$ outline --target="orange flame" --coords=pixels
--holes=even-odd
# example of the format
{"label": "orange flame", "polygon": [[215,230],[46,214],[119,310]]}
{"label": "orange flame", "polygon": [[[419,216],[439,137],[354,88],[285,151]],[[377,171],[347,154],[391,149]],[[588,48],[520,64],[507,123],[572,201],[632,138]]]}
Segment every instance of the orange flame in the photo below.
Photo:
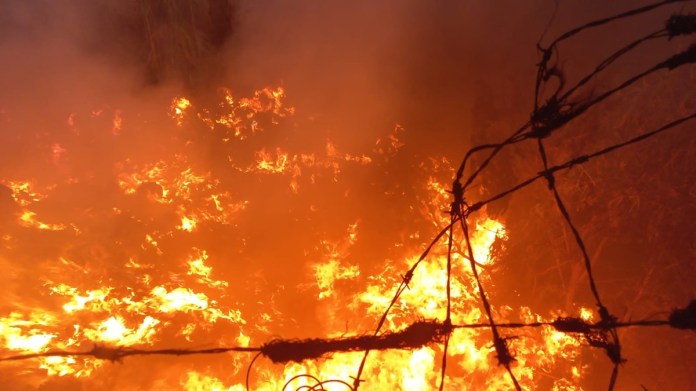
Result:
{"label": "orange flame", "polygon": [[[83,256],[69,245],[56,250],[53,280],[44,284],[52,300],[22,304],[0,319],[0,349],[13,352],[44,352],[50,349],[84,349],[95,343],[123,347],[150,347],[194,341],[249,346],[266,342],[275,331],[274,323],[298,322],[275,308],[273,302],[296,289],[299,295],[307,291],[319,299],[316,311],[329,313],[321,332],[333,338],[354,330],[367,334],[392,301],[394,290],[402,282],[399,273],[409,269],[417,260],[428,230],[401,233],[404,242],[393,244],[397,251],[379,267],[360,261],[363,221],[353,216],[339,233],[315,232],[317,240],[304,254],[312,260],[307,272],[311,283],[275,287],[271,294],[262,295],[265,272],[238,277],[234,273],[246,266],[233,259],[221,259],[206,236],[221,226],[229,230],[246,209],[256,207],[254,197],[249,201],[212,171],[201,170],[196,157],[184,148],[167,156],[143,160],[122,156],[113,165],[114,184],[121,202],[105,209],[115,216],[134,222],[135,230],[109,250],[117,252],[131,239],[138,252],[126,253],[119,262],[92,262],[100,253],[96,250]],[[337,184],[348,169],[382,165],[404,149],[403,128],[397,125],[388,135],[379,138],[369,152],[346,151],[328,138],[319,151],[299,151],[271,145],[255,146],[249,160],[239,163],[228,156],[229,168],[243,186],[247,177],[287,178],[294,197],[324,177]],[[229,90],[221,90],[222,101],[217,110],[198,109],[187,97],[175,97],[167,111],[178,130],[199,119],[223,143],[248,141],[295,111],[284,103],[285,92],[281,87],[261,89],[248,98],[234,98]],[[578,360],[580,341],[551,329],[543,329],[538,335],[509,341],[519,364],[513,369],[524,387],[532,389],[543,378],[565,366],[569,370],[563,378],[552,381],[554,389],[577,390],[586,369]],[[382,331],[397,331],[420,319],[446,319],[447,244],[441,240],[416,270],[407,288],[389,313]],[[432,345],[410,350],[376,351],[369,353],[362,390],[406,389],[432,390],[438,382],[443,347]],[[447,386],[457,390],[470,388],[494,390],[509,388],[509,378],[496,362],[495,352],[485,329],[456,329],[451,336],[448,354]],[[350,384],[364,353],[337,353],[326,359],[255,369],[254,390],[279,390],[289,381],[291,389],[316,387],[316,379],[340,379]],[[98,223],[78,232],[77,224],[41,222],[36,215],[47,216],[38,206],[48,199],[55,185],[41,187],[33,180],[4,181],[19,211],[17,225],[51,232],[41,234],[82,235],[81,240],[110,241],[110,234],[89,236]],[[453,237],[452,320],[455,324],[484,323],[463,237]],[[238,373],[250,359],[246,356],[235,356],[225,362],[230,374],[210,367],[167,372],[162,388],[180,387],[189,390],[243,390]],[[472,250],[485,286],[495,286],[489,267],[497,263],[508,239],[504,223],[484,216],[470,222]],[[430,176],[419,204],[408,207],[436,229],[449,223],[441,208],[452,199],[443,178],[451,178],[454,170],[445,158],[433,158],[424,163]],[[104,362],[84,357],[49,357],[36,360],[31,368],[41,368],[48,376],[97,377],[109,367]],[[496,319],[544,320],[527,307],[516,310],[502,306],[494,310]],[[253,288],[260,313],[251,316],[253,302],[243,305],[236,301],[236,284],[248,284]],[[110,133],[126,138],[122,111],[115,110]],[[51,149],[54,164],[63,157],[67,150],[56,142]],[[224,262],[236,265],[225,275],[217,266]],[[245,231],[236,233],[241,247],[246,246]],[[306,208],[313,214],[322,209],[313,203]],[[583,308],[581,316],[588,321],[593,312]],[[68,118],[71,129],[75,126],[75,113]],[[251,226],[267,224],[253,219]],[[329,385],[322,389],[346,389]],[[384,190],[389,198],[396,193]]]}

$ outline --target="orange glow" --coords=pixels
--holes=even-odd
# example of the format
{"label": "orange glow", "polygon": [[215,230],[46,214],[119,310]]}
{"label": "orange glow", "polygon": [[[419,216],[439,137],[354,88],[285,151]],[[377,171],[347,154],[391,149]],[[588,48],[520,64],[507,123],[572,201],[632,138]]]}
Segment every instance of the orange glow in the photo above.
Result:
{"label": "orange glow", "polygon": [[[277,144],[256,142],[263,132],[295,113],[286,103],[283,88],[264,88],[247,98],[234,98],[229,90],[222,89],[219,108],[202,109],[186,97],[175,97],[166,111],[178,132],[197,120],[215,146],[231,144],[223,171],[206,166],[207,150],[182,136],[181,144],[159,155],[138,156],[122,153],[107,166],[115,193],[105,197],[104,204],[79,209],[74,220],[47,224],[55,215],[40,208],[56,194],[76,181],[42,186],[35,179],[4,181],[21,213],[17,217],[19,227],[39,229],[49,234],[64,234],[67,241],[81,240],[80,245],[56,245],[47,256],[42,300],[12,303],[0,323],[0,347],[6,352],[43,352],[56,349],[84,351],[94,346],[152,348],[179,346],[259,346],[281,332],[284,325],[300,324],[299,330],[331,337],[369,333],[391,301],[402,274],[416,262],[423,248],[422,239],[449,222],[442,208],[452,200],[447,185],[454,171],[449,161],[441,157],[426,159],[419,167],[426,173],[418,188],[396,190],[371,178],[404,150],[403,128],[397,125],[364,150],[352,150],[325,137],[311,151]],[[545,328],[539,334],[510,341],[519,364],[513,369],[525,388],[533,389],[538,380],[565,369],[566,376],[551,383],[558,389],[577,390],[586,369],[578,360],[579,340]],[[408,350],[372,351],[365,366],[363,390],[432,390],[438,382],[443,346],[434,345]],[[447,243],[442,239],[415,271],[410,283],[387,317],[383,332],[402,330],[417,320],[445,320]],[[508,376],[496,362],[487,329],[456,329],[450,337],[447,387],[495,390],[509,388]],[[386,205],[410,191],[418,194],[407,208],[410,218],[423,220],[416,228],[398,226],[397,243],[382,242],[361,248],[363,239],[381,230],[368,216],[355,216],[343,209],[343,203],[364,201],[350,198],[360,187],[342,186],[345,177],[358,178],[359,186],[376,186]],[[273,366],[263,362],[253,369],[253,390],[279,390],[295,376],[310,373],[318,379],[339,379],[350,383],[363,356],[362,352],[336,353],[325,359]],[[249,354],[223,356],[224,366],[192,364],[191,368],[158,369],[162,389],[211,390],[244,390],[242,378],[250,358]],[[465,239],[456,233],[453,239],[452,318],[453,324],[485,323],[471,271]],[[505,223],[485,216],[485,211],[470,219],[472,249],[484,284],[494,290],[496,281],[487,267],[498,263],[509,238]],[[47,357],[26,362],[25,370],[40,368],[48,376],[96,379],[112,370],[111,363],[83,357]],[[301,294],[316,298],[316,306],[300,314],[284,313],[276,303]],[[547,319],[525,307],[516,311],[504,306],[494,309],[499,320],[539,321]],[[124,111],[115,110],[108,138],[129,136]],[[305,232],[271,228],[272,222],[285,211]],[[251,273],[249,267],[265,256],[270,251],[278,269]],[[298,240],[302,236],[313,238],[311,243],[302,243],[301,255],[284,250],[277,242]],[[288,284],[268,283],[273,273],[302,275]],[[290,383],[290,389],[316,386],[316,380],[300,376]],[[67,152],[60,144],[53,144],[49,161],[61,162]],[[371,259],[375,247],[389,248],[389,259]],[[303,256],[304,268],[287,269],[297,256]],[[582,307],[582,319],[591,320],[592,312]],[[281,186],[292,198],[277,199]],[[79,154],[79,147],[70,145],[70,154]],[[330,195],[329,203],[324,203],[322,191]],[[335,384],[324,389],[346,389]],[[249,209],[263,217],[249,216]]]}
{"label": "orange glow", "polygon": [[197,224],[196,220],[192,218],[186,217],[188,216],[182,216],[181,219],[181,224],[177,227],[185,231],[191,232],[196,229]]}

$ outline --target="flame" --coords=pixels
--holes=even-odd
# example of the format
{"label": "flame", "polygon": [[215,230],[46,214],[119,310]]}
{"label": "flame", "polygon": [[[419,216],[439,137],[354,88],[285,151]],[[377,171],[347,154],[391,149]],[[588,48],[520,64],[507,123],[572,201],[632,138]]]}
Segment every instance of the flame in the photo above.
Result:
{"label": "flame", "polygon": [[[221,101],[217,108],[200,108],[184,96],[175,97],[166,110],[184,144],[160,156],[119,155],[107,165],[116,193],[108,206],[81,209],[76,222],[48,223],[55,215],[40,208],[67,184],[48,184],[34,179],[4,180],[18,211],[16,224],[34,234],[57,235],[72,243],[58,246],[49,254],[41,292],[50,297],[6,303],[0,321],[0,348],[9,352],[43,352],[53,349],[85,350],[97,344],[121,347],[187,346],[191,343],[250,346],[263,344],[285,323],[300,323],[295,314],[283,314],[274,303],[291,295],[309,293],[318,299],[316,308],[301,314],[327,337],[356,333],[370,333],[388,306],[404,272],[417,261],[424,245],[422,239],[450,222],[442,208],[452,201],[447,185],[455,170],[446,158],[429,158],[418,168],[428,173],[423,189],[412,189],[420,195],[407,211],[425,222],[411,231],[404,226],[398,243],[379,243],[393,249],[389,258],[376,265],[360,245],[365,227],[361,216],[350,216],[333,231],[309,218],[295,215],[300,191],[327,183],[334,185],[357,170],[369,167],[380,170],[405,148],[399,124],[364,151],[345,150],[338,142],[321,138],[316,149],[306,150],[266,143],[254,139],[296,112],[284,102],[285,92],[281,87],[260,89],[247,98],[235,98],[228,89],[220,90]],[[265,273],[245,269],[256,260],[242,251],[248,246],[247,227],[259,228],[264,240],[270,223],[244,213],[262,204],[260,195],[243,191],[259,178],[286,181],[293,198],[288,207],[315,240],[305,251],[307,284],[268,286]],[[550,378],[553,389],[577,390],[587,368],[579,361],[579,340],[546,328],[509,341],[519,364],[512,369],[525,388],[533,389],[541,380]],[[386,319],[383,331],[399,331],[419,319],[442,320],[446,319],[447,243],[441,240],[421,264]],[[362,390],[406,389],[427,390],[437,387],[443,347],[434,344],[412,350],[372,351],[367,359]],[[506,372],[498,366],[487,329],[455,329],[449,343],[447,385],[453,389],[507,389],[510,385]],[[254,390],[279,390],[289,381],[291,389],[316,387],[316,379],[339,379],[351,383],[364,353],[337,353],[321,360],[255,368]],[[206,363],[181,370],[161,369],[160,389],[182,388],[188,390],[242,390],[243,370],[250,356],[225,356],[224,371]],[[454,235],[452,256],[451,317],[455,324],[485,323],[470,265],[465,237]],[[484,285],[495,289],[493,270],[504,252],[508,236],[504,222],[488,218],[484,212],[470,219],[472,251]],[[109,371],[110,364],[86,357],[48,357],[35,360],[23,369],[41,369],[46,375],[96,379]],[[184,132],[193,120],[207,126],[199,136],[227,148],[224,173],[204,169],[203,158],[192,152],[196,144]],[[528,308],[513,309],[503,306],[494,309],[496,320],[542,321],[547,319]],[[340,221],[341,197],[327,205],[313,198],[304,210]],[[110,140],[129,138],[123,110],[116,110],[107,133]],[[71,157],[79,154],[79,144],[54,143],[48,161],[62,165],[69,145]],[[384,195],[389,202],[406,191],[384,187]],[[74,137],[78,137],[75,112],[67,118]],[[592,310],[580,307],[581,318],[591,320]],[[279,191],[263,189],[261,196],[272,198]],[[250,290],[249,296],[236,297],[243,287]],[[113,240],[122,225],[129,231]],[[240,254],[222,251],[220,247],[229,246]],[[342,192],[348,201],[351,187]],[[329,385],[322,389],[346,389]],[[11,234],[6,241],[18,240]]]}
{"label": "flame", "polygon": [[187,275],[198,277],[197,281],[210,287],[219,288],[224,288],[229,286],[228,281],[216,280],[211,279],[212,267],[206,265],[205,263],[208,258],[207,251],[203,250],[194,249],[194,256],[186,262],[189,268],[187,272]]}
{"label": "flame", "polygon": [[258,161],[256,167],[259,171],[266,171],[270,173],[282,173],[286,171],[288,163],[288,154],[281,152],[280,148],[277,148],[275,154],[275,159],[272,154],[263,149],[257,152]]}
{"label": "flame", "polygon": [[112,316],[107,319],[94,325],[92,329],[87,329],[83,332],[84,336],[93,341],[112,343],[121,346],[129,346],[142,343],[152,342],[157,331],[156,326],[161,322],[147,315],[138,326],[133,328],[126,327],[126,320],[119,316]]}
{"label": "flame", "polygon": [[191,101],[184,97],[175,97],[172,102],[169,113],[171,117],[175,120],[178,126],[182,126],[185,114],[185,113],[191,106]]}
{"label": "flame", "polygon": [[94,360],[80,360],[70,357],[55,357],[42,358],[38,368],[45,369],[48,376],[72,376],[76,378],[92,376],[93,372],[104,365],[102,362]]}
{"label": "flame", "polygon": [[387,160],[397,153],[401,148],[405,146],[405,143],[399,138],[400,134],[404,132],[404,128],[400,125],[397,124],[391,133],[385,138],[380,138],[375,142],[375,146],[373,150],[376,154],[385,156],[386,161]]}
{"label": "flame", "polygon": [[359,268],[357,265],[343,265],[345,259],[349,254],[349,248],[355,244],[357,240],[357,232],[358,222],[349,225],[346,231],[347,237],[339,243],[334,243],[326,240],[321,243],[324,247],[322,257],[326,260],[313,265],[313,271],[319,291],[318,299],[323,299],[328,298],[335,294],[334,285],[338,280],[347,280],[354,279],[360,275]]}
{"label": "flame", "polygon": [[36,184],[31,181],[3,181],[3,184],[7,186],[12,192],[12,197],[16,203],[23,207],[25,207],[45,199],[47,196],[35,191]]}
{"label": "flame", "polygon": [[35,219],[36,213],[31,211],[26,210],[21,213],[18,220],[20,224],[25,227],[29,227],[36,228],[41,230],[60,231],[66,229],[66,226],[62,224],[54,224],[44,223]]}
{"label": "flame", "polygon": [[[500,222],[489,218],[482,219],[484,220],[477,221],[474,233],[470,239],[472,244],[474,259],[478,262],[485,265],[489,265],[493,263],[494,259],[492,251],[494,244],[504,242],[507,238],[504,225]],[[461,246],[464,247],[465,243]]]}
{"label": "flame", "polygon": [[31,313],[27,319],[21,313],[13,312],[8,317],[0,318],[0,340],[7,349],[22,351],[42,351],[51,341],[56,335],[43,332],[39,327],[50,325],[54,320],[49,314]]}
{"label": "flame", "polygon": [[[76,288],[63,284],[59,284],[51,288],[51,292],[71,298],[67,303],[63,304],[62,308],[66,313],[70,313],[87,309],[89,304],[89,311],[101,310],[103,309],[97,306],[107,303],[106,299],[113,289],[108,287],[105,288],[87,291],[85,295],[80,295],[78,290]],[[107,307],[102,310],[110,311],[111,307]]]}
{"label": "flame", "polygon": [[241,385],[239,385],[228,387],[220,380],[212,376],[205,375],[192,371],[191,371],[186,374],[186,379],[180,384],[188,391],[244,391],[247,389]]}
{"label": "flame", "polygon": [[208,110],[203,110],[198,113],[198,118],[212,130],[220,129],[224,131],[223,141],[228,142],[233,138],[240,140],[244,140],[263,130],[260,124],[264,116],[269,117],[271,124],[277,124],[280,119],[294,114],[294,107],[285,107],[283,101],[286,93],[282,87],[273,88],[267,87],[260,90],[255,91],[253,97],[236,99],[229,89],[223,88],[219,91],[222,98],[219,113],[212,113]]}
{"label": "flame", "polygon": [[186,231],[191,232],[196,229],[197,223],[197,222],[194,218],[190,218],[186,216],[182,216],[181,219],[181,224],[177,227],[180,229]]}

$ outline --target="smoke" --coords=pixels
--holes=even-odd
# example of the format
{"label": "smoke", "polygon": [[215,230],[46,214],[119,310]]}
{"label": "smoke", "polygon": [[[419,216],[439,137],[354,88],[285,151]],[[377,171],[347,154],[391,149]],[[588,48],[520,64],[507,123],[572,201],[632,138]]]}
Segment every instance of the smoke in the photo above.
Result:
{"label": "smoke", "polygon": [[[510,37],[533,42],[543,26],[540,22],[549,12],[536,14],[542,8],[541,4],[524,6],[511,2],[504,7],[505,12],[497,12],[490,5],[474,4],[467,5],[439,4],[406,1],[372,4],[344,5],[310,2],[242,3],[239,28],[231,58],[230,77],[243,83],[260,79],[279,79],[292,91],[296,91],[299,105],[309,108],[335,136],[348,143],[370,143],[377,127],[389,126],[390,122],[407,122],[414,125],[409,134],[417,133],[413,141],[423,147],[441,150],[445,136],[458,135],[468,142],[465,129],[472,126],[473,106],[480,91],[497,87],[486,83],[485,78],[494,78],[518,68],[533,71],[535,51],[505,41]],[[484,76],[487,68],[492,76]]]}

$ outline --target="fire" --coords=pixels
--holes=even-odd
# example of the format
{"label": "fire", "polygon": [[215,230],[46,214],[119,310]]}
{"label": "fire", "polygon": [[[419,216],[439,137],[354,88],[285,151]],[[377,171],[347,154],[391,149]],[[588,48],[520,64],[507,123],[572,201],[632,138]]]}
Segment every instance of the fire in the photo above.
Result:
{"label": "fire", "polygon": [[[501,222],[488,218],[487,218],[480,222],[477,221],[475,234],[471,237],[474,257],[476,261],[485,265],[493,262],[494,258],[491,250],[497,242],[503,242],[507,238],[505,228]],[[465,243],[461,245],[464,247]]]}
{"label": "fire", "polygon": [[333,287],[335,281],[342,279],[348,279],[357,277],[359,274],[359,270],[357,266],[349,266],[345,267],[340,264],[338,260],[333,259],[325,263],[319,264],[315,266],[315,274],[317,281],[317,285],[320,291],[318,298],[320,299],[329,297],[334,294]]}
{"label": "fire", "polygon": [[[343,165],[347,162],[360,165],[367,165],[373,162],[371,157],[365,155],[357,156],[347,153],[343,153],[339,152],[331,141],[327,141],[324,157],[313,153],[303,153],[291,155],[280,148],[276,148],[275,153],[268,152],[264,147],[255,153],[257,160],[255,166],[247,168],[242,170],[246,172],[252,172],[266,174],[277,174],[290,176],[290,187],[294,193],[298,193],[300,188],[300,180],[302,173],[309,170],[326,169],[330,169],[333,173],[333,180],[337,181]],[[312,181],[316,180],[313,174],[309,179]]]}
{"label": "fire", "polygon": [[195,254],[187,262],[189,269],[187,275],[198,277],[197,281],[210,287],[223,288],[230,286],[229,285],[228,281],[216,280],[211,279],[212,267],[206,265],[205,263],[208,258],[207,251],[195,249]]}
{"label": "fire", "polygon": [[35,185],[28,181],[8,181],[3,183],[10,188],[12,192],[12,198],[21,206],[27,206],[44,198],[45,196],[33,191]]}
{"label": "fire", "polygon": [[95,325],[93,329],[88,329],[84,331],[84,336],[93,341],[114,343],[112,344],[127,346],[145,342],[151,342],[156,332],[155,326],[161,322],[147,315],[140,324],[134,328],[127,327],[123,318],[118,316],[112,316],[106,320]]}
{"label": "fire", "polygon": [[183,97],[174,98],[170,107],[170,115],[176,122],[178,126],[182,126],[185,113],[191,106],[191,102],[187,98]]}
{"label": "fire", "polygon": [[48,376],[56,376],[60,377],[67,376],[71,376],[77,378],[82,378],[91,376],[94,372],[94,371],[103,366],[102,362],[94,360],[80,360],[70,357],[48,357],[41,360],[39,367],[45,370]]}
{"label": "fire", "polygon": [[191,232],[196,229],[197,224],[196,220],[194,218],[190,218],[186,216],[182,216],[181,219],[181,224],[177,227],[185,231]]}
{"label": "fire", "polygon": [[35,219],[36,213],[31,211],[25,210],[19,217],[19,221],[20,225],[27,227],[31,227],[43,230],[47,230],[56,231],[64,230],[67,226],[60,224],[50,224],[39,221]]}
{"label": "fire", "polygon": [[222,98],[219,110],[212,112],[206,109],[198,113],[198,118],[212,130],[219,130],[224,132],[223,141],[228,142],[232,139],[244,140],[263,130],[260,124],[261,117],[268,116],[271,124],[277,124],[280,119],[293,115],[295,110],[292,106],[286,108],[283,101],[286,93],[282,87],[272,88],[268,87],[254,92],[253,97],[247,98],[235,99],[231,91],[225,88],[220,89],[219,93]]}
{"label": "fire", "polygon": [[170,312],[181,311],[185,312],[192,311],[202,311],[207,309],[208,305],[208,299],[203,293],[195,293],[188,289],[184,288],[177,288],[168,292],[166,288],[160,286],[152,289],[152,295],[160,301],[158,308],[161,312]]}
{"label": "fire", "polygon": [[8,317],[0,318],[0,337],[4,346],[8,349],[12,350],[27,351],[40,351],[48,345],[55,336],[55,335],[42,332],[40,327],[50,325],[53,320],[49,315],[37,313],[31,314],[27,320],[23,315],[13,311]]}
{"label": "fire", "polygon": [[[17,222],[24,227],[52,231],[61,231],[67,228],[66,224],[54,223],[47,223],[37,219],[37,213],[31,209],[31,206],[45,199],[47,195],[43,194],[36,190],[37,184],[33,181],[13,181],[0,181],[0,183],[10,189],[12,198],[20,211],[17,215]],[[55,186],[48,186],[47,191],[49,191]]]}
{"label": "fire", "polygon": [[263,149],[257,152],[257,156],[258,160],[256,168],[261,171],[266,171],[270,173],[281,173],[285,172],[287,167],[288,161],[288,154],[280,151],[280,148],[276,148],[275,157],[270,153]]}
{"label": "fire", "polygon": [[[449,221],[443,210],[451,201],[448,185],[454,170],[446,158],[429,158],[418,167],[426,174],[411,210],[420,223],[412,230],[401,226],[398,242],[378,245],[389,249],[390,259],[361,261],[372,253],[360,247],[366,231],[377,229],[363,216],[352,216],[340,205],[350,200],[352,189],[340,187],[344,177],[362,178],[367,169],[382,170],[406,147],[400,136],[406,131],[398,124],[364,151],[349,150],[326,137],[313,149],[278,145],[274,135],[270,144],[255,141],[296,113],[285,101],[285,91],[281,88],[263,88],[246,98],[236,98],[226,89],[220,90],[221,101],[217,108],[202,108],[186,97],[175,97],[166,111],[181,142],[160,155],[138,156],[118,153],[102,175],[110,179],[113,192],[102,203],[80,209],[77,217],[59,222],[61,214],[44,207],[59,193],[80,181],[46,185],[34,178],[2,181],[11,191],[18,227],[46,231],[70,243],[49,249],[41,289],[44,296],[34,301],[21,297],[3,306],[4,314],[0,321],[0,347],[6,353],[36,353],[59,349],[82,351],[98,346],[149,348],[209,344],[259,346],[283,330],[280,325],[299,323],[314,324],[309,330],[329,337],[371,333],[406,272],[418,259],[424,239]],[[577,389],[586,369],[578,359],[579,340],[546,328],[537,334],[509,340],[518,363],[513,370],[525,387],[532,389],[540,380],[564,373],[552,386],[558,389]],[[442,239],[415,271],[407,288],[387,316],[384,331],[400,331],[419,320],[445,320],[447,243]],[[428,390],[436,387],[443,353],[442,346],[432,345],[409,350],[370,351],[361,390],[401,389]],[[497,365],[487,329],[457,328],[450,337],[448,356],[447,385],[454,388],[499,389],[510,387],[506,372]],[[323,389],[345,389],[339,381],[350,383],[363,357],[363,352],[337,353],[324,359],[276,366],[260,363],[251,368],[253,390],[313,388],[319,380],[334,380]],[[296,272],[306,279],[295,286],[266,282],[276,270],[255,272],[250,267],[264,250],[273,251],[279,238],[296,241],[300,232],[273,232],[272,223],[286,202],[290,215],[314,242],[301,244],[307,267]],[[227,356],[220,365],[196,364],[182,371],[157,367],[158,387],[192,390],[241,390],[250,355]],[[487,322],[478,301],[464,237],[453,237],[452,322],[457,325]],[[481,214],[471,217],[471,241],[484,285],[494,288],[493,266],[500,262],[509,236],[504,223]],[[29,361],[24,369],[40,369],[49,381],[52,376],[97,380],[114,370],[110,364],[88,357],[53,356]],[[194,153],[196,142],[185,138],[188,125],[195,121],[206,126],[198,136],[223,149],[225,170],[207,168],[204,153]],[[307,310],[305,321],[279,309],[277,303],[293,293],[317,298],[316,309]],[[503,306],[494,309],[498,321],[540,321],[546,319],[528,308],[514,309]],[[129,112],[117,109],[105,137],[128,138]],[[67,148],[56,142],[47,161],[61,167]],[[272,253],[278,266],[294,255],[280,249]],[[339,218],[348,219],[337,231],[319,220]],[[385,185],[379,191],[390,203],[399,192]],[[329,203],[313,196],[313,187],[331,194]],[[273,184],[254,193],[245,189],[261,181]],[[77,129],[80,116],[70,114],[70,127]],[[254,231],[265,240],[253,241],[246,230]],[[589,320],[593,312],[582,307],[582,318]],[[70,153],[79,154],[79,144],[70,145]],[[247,216],[250,209],[267,219]],[[285,190],[290,198],[278,198]]]}
{"label": "fire", "polygon": [[[76,288],[63,284],[59,284],[51,288],[52,293],[55,293],[70,298],[71,300],[61,306],[66,313],[71,313],[76,311],[85,310],[88,304],[90,305],[89,310],[100,310],[101,308],[97,307],[90,307],[96,305],[98,306],[107,302],[106,300],[112,290],[111,288],[106,288],[87,291],[85,295],[81,296]],[[108,311],[112,308],[108,307],[103,309]]]}
{"label": "fire", "polygon": [[318,298],[322,299],[330,297],[334,294],[334,284],[340,280],[348,280],[357,278],[360,274],[358,265],[342,265],[345,263],[344,259],[348,256],[348,252],[351,246],[355,244],[357,240],[357,232],[358,222],[349,225],[346,232],[347,236],[344,240],[336,244],[329,241],[321,241],[326,250],[322,255],[325,261],[313,265],[315,279],[319,292]]}

